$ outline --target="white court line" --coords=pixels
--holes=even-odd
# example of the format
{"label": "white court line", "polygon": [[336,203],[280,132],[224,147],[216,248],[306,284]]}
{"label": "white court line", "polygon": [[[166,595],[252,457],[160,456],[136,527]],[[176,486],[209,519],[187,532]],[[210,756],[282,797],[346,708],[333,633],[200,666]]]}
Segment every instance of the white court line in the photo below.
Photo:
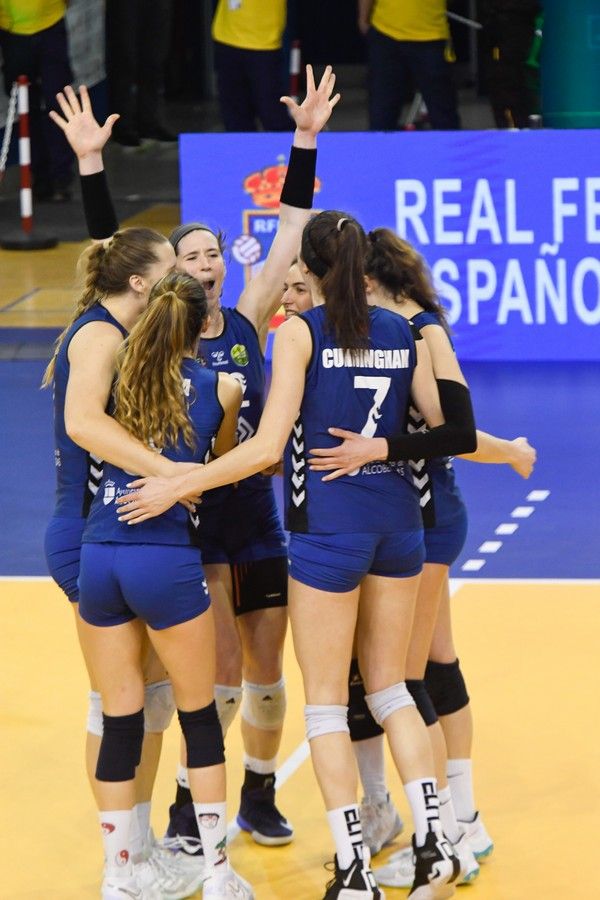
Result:
{"label": "white court line", "polygon": [[495,534],[500,535],[512,535],[518,530],[519,526],[517,523],[501,523],[495,530]]}
{"label": "white court line", "polygon": [[518,506],[512,511],[511,516],[515,518],[527,518],[532,515],[536,507]]}
{"label": "white court line", "polygon": [[555,579],[549,578],[480,578],[450,578],[451,589],[454,585],[454,590],[451,591],[451,595],[457,591],[466,584],[512,584],[541,585],[589,585],[600,586],[600,579],[574,578],[559,578]]}
{"label": "white court line", "polygon": [[495,553],[502,547],[503,543],[502,541],[494,541],[488,540],[481,544],[478,550],[479,553]]}
{"label": "white court line", "polygon": [[4,576],[0,575],[0,581],[12,582],[29,581],[36,581],[40,582],[44,581],[48,582],[53,580],[50,576]]}
{"label": "white court line", "polygon": [[545,501],[550,494],[550,490],[533,490],[527,495],[526,500],[531,502],[534,501]]}

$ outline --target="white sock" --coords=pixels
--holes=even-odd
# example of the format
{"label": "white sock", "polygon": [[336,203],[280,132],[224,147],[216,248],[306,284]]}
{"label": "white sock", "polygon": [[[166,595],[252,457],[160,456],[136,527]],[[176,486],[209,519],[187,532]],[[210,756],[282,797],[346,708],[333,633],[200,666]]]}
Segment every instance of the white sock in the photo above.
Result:
{"label": "white sock", "polygon": [[384,735],[379,735],[374,737],[359,741],[353,741],[352,746],[357,762],[364,795],[375,802],[385,802],[389,796],[385,778],[384,749]]}
{"label": "white sock", "polygon": [[460,827],[457,821],[449,786],[438,791],[439,803],[439,816],[444,833],[451,843],[456,843],[459,839],[461,835]]}
{"label": "white sock", "polygon": [[412,812],[416,843],[419,847],[424,844],[431,823],[439,820],[439,801],[437,793],[437,780],[433,778],[413,780],[403,786]]}
{"label": "white sock", "polygon": [[245,770],[246,768],[258,774],[268,775],[275,773],[277,766],[277,757],[268,760],[264,760],[250,756],[244,753],[243,761]]}
{"label": "white sock", "polygon": [[328,811],[327,816],[336,848],[337,859],[339,868],[344,869],[349,868],[354,860],[363,858],[363,840],[359,809],[357,803]]}
{"label": "white sock", "polygon": [[476,814],[476,809],[474,803],[474,796],[472,774],[472,760],[468,759],[447,759],[447,776],[458,821],[472,822]]}
{"label": "white sock", "polygon": [[227,856],[226,843],[226,830],[227,826],[226,815],[226,802],[212,803],[193,803],[198,825],[206,866],[206,878],[214,873],[215,868],[224,865],[222,871],[226,869]]}
{"label": "white sock", "polygon": [[106,875],[122,877],[132,874],[132,863],[130,841],[130,830],[133,817],[133,810],[121,810],[119,811],[99,811],[98,815],[101,827],[105,859],[105,867]]}
{"label": "white sock", "polygon": [[178,763],[178,769],[177,773],[176,778],[177,783],[183,788],[190,789],[188,774],[187,768]]}

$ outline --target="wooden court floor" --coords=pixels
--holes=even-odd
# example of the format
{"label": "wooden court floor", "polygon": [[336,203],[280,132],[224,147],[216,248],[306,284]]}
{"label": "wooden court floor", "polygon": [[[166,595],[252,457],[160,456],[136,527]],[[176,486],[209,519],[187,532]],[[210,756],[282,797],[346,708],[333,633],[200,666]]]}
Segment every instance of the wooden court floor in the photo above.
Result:
{"label": "wooden court floor", "polygon": [[[581,582],[539,583],[469,581],[455,584],[454,612],[457,641],[472,700],[476,727],[475,761],[478,802],[497,849],[475,884],[458,889],[458,896],[492,900],[545,900],[600,897],[594,873],[600,804],[598,696],[600,692],[598,660],[599,584]],[[83,768],[83,738],[87,699],[86,680],[75,639],[71,612],[59,589],[48,579],[0,579],[3,616],[3,645],[0,657],[1,793],[0,829],[5,849],[0,896],[20,900],[90,900],[99,894],[101,849],[96,816]],[[285,668],[290,697],[280,760],[286,780],[279,792],[280,806],[296,827],[296,841],[286,848],[259,848],[243,834],[233,838],[230,851],[235,867],[254,884],[257,900],[316,900],[322,896],[328,875],[323,866],[333,853],[322,805],[304,743],[301,682],[288,639]],[[162,833],[172,795],[179,731],[174,723],[167,733],[155,793],[152,821],[157,834]],[[241,779],[241,743],[237,721],[228,736],[229,815],[234,818]],[[395,801],[406,818],[409,812],[399,783],[390,766],[389,779]],[[406,896],[407,891],[386,889],[388,899]],[[384,863],[388,850],[376,858],[375,864]],[[404,834],[395,847],[408,841]]]}

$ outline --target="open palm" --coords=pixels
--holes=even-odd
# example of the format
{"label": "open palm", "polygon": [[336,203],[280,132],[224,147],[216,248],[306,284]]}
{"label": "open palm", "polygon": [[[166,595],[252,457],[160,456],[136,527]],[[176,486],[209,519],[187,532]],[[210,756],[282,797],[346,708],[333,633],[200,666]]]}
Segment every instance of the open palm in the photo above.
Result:
{"label": "open palm", "polygon": [[332,97],[336,78],[331,66],[327,66],[317,88],[315,84],[312,66],[307,65],[306,70],[307,93],[303,102],[299,106],[291,97],[285,96],[280,99],[287,107],[299,130],[315,134],[321,131],[329,119],[333,109],[340,99],[339,92]]}
{"label": "open palm", "polygon": [[103,126],[99,125],[94,116],[91,105],[88,92],[86,86],[81,86],[79,99],[71,86],[66,86],[63,92],[57,94],[57,100],[64,116],[54,111],[49,112],[50,118],[60,127],[74,152],[79,159],[93,153],[101,152],[110,137],[114,123],[118,120],[119,116],[115,114],[110,115]]}

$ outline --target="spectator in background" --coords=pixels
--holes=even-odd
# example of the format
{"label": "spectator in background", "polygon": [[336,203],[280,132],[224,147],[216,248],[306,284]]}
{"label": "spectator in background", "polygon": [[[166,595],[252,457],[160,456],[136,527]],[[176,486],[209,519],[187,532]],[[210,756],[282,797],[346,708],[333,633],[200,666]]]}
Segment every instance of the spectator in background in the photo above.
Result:
{"label": "spectator in background", "polygon": [[171,0],[106,0],[106,37],[107,73],[109,88],[110,108],[121,115],[113,129],[112,138],[124,147],[139,147],[143,138],[167,143],[176,141],[177,137],[164,126],[162,114],[165,66],[169,50],[173,8]]}
{"label": "spectator in background", "polygon": [[367,38],[368,63],[369,129],[374,130],[396,130],[408,86],[416,88],[422,95],[428,111],[431,128],[438,130],[460,129],[455,88],[447,55],[449,34],[445,0],[358,0],[358,28]]}
{"label": "spectator in background", "polygon": [[526,128],[530,126],[530,115],[539,113],[539,64],[530,55],[536,32],[536,18],[541,12],[541,4],[536,0],[483,0],[481,7],[482,23],[484,27],[484,51],[486,82],[497,128]]}
{"label": "spectator in background", "polygon": [[29,100],[29,116],[32,160],[33,194],[36,200],[68,201],[71,196],[70,188],[73,178],[73,154],[63,135],[50,121],[46,113],[52,109],[58,110],[55,96],[73,77],[69,61],[68,44],[65,17],[67,3],[63,0],[0,0],[0,48],[3,60],[4,90],[10,95],[13,82],[22,74],[30,79]]}
{"label": "spectator in background", "polygon": [[284,87],[282,41],[286,21],[286,0],[219,0],[212,25],[219,101],[225,131],[252,132],[257,130],[257,120],[265,131],[292,131],[293,123],[279,98],[288,91]]}

